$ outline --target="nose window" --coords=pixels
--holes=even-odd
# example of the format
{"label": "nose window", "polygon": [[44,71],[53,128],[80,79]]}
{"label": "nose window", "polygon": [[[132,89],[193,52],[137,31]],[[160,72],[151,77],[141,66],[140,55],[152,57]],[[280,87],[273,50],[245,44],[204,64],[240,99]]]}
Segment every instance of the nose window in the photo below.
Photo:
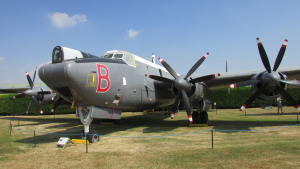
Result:
{"label": "nose window", "polygon": [[62,50],[61,51],[60,47],[56,47],[55,49],[54,47],[53,53],[53,57],[52,55],[53,61],[53,63],[60,62],[61,62],[63,58],[61,57],[63,57]]}

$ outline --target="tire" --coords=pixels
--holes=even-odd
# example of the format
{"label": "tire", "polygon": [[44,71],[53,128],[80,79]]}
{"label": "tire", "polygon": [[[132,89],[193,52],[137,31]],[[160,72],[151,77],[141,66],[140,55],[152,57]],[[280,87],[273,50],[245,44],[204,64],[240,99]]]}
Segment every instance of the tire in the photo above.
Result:
{"label": "tire", "polygon": [[208,124],[208,115],[206,111],[202,111],[200,117],[201,124]]}
{"label": "tire", "polygon": [[193,124],[200,123],[199,114],[197,111],[193,111],[192,115],[193,123]]}
{"label": "tire", "polygon": [[94,130],[93,130],[89,132],[87,136],[87,140],[88,139],[90,143],[94,143],[99,142],[99,139],[98,132]]}

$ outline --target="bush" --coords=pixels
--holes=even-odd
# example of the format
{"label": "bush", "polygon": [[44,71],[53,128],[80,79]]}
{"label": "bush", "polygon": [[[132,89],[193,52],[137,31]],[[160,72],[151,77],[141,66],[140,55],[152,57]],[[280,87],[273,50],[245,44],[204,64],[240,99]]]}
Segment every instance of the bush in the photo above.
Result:
{"label": "bush", "polygon": [[[3,94],[1,95],[0,96],[0,113],[1,115],[10,114],[25,114],[28,107],[31,101],[31,99],[30,97],[26,97],[14,99],[12,97],[16,95],[17,94]],[[55,114],[66,114],[75,113],[75,109],[71,109],[71,106],[69,105],[61,105],[55,110]],[[37,115],[39,114],[39,110],[36,107],[32,101],[30,108],[28,112],[28,115]],[[53,106],[53,104],[49,104],[51,105],[41,105],[41,107],[43,111],[44,114],[53,114],[50,112]]]}
{"label": "bush", "polygon": [[[217,104],[217,108],[239,108],[246,102],[248,98],[250,98],[253,93],[252,88],[250,87],[241,87],[239,88],[235,88],[231,89],[230,94],[231,95],[228,95],[227,88],[223,89],[219,89],[213,90],[211,92],[211,100],[214,104],[215,101]],[[249,106],[247,107],[259,107],[259,104],[263,103],[265,104],[270,103],[274,106],[276,106],[276,98],[272,100],[260,101],[256,100]],[[300,90],[297,88],[288,88],[287,91],[296,101],[300,98]],[[282,97],[282,105],[285,105],[292,106],[286,99]]]}

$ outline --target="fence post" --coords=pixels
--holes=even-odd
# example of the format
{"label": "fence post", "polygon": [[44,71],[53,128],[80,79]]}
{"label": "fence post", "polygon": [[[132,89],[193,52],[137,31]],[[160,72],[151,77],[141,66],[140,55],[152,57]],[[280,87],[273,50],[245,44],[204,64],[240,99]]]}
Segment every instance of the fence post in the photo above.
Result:
{"label": "fence post", "polygon": [[36,131],[34,129],[34,147],[36,147]]}
{"label": "fence post", "polygon": [[212,142],[212,150],[213,148],[213,129],[211,130]]}
{"label": "fence post", "polygon": [[88,153],[88,149],[87,138],[87,133],[85,133],[86,143],[86,153]]}
{"label": "fence post", "polygon": [[54,115],[54,122],[55,120],[55,113]]}
{"label": "fence post", "polygon": [[11,137],[12,128],[11,119],[10,122],[10,135]]}
{"label": "fence post", "polygon": [[245,118],[246,116],[246,109],[245,111]]}
{"label": "fence post", "polygon": [[298,112],[297,114],[297,124],[298,122]]}

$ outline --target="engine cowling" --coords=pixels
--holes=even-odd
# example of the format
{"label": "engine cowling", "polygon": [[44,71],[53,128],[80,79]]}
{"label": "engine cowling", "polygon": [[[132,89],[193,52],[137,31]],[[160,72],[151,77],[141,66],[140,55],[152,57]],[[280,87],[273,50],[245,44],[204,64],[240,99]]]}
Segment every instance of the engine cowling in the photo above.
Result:
{"label": "engine cowling", "polygon": [[[262,93],[258,98],[258,100],[262,100],[260,101],[266,100],[270,100],[278,98],[281,95],[279,91],[274,87],[275,88],[269,88],[265,89]],[[252,78],[252,80],[262,80],[262,77],[269,72],[265,71],[258,74],[258,75]],[[262,85],[260,82],[259,84],[253,85],[252,86],[253,93],[254,93],[263,86]],[[278,72],[278,78],[280,78],[280,80],[286,80],[287,78],[288,77],[280,72]],[[278,84],[285,90],[287,89],[287,84],[283,83]]]}

